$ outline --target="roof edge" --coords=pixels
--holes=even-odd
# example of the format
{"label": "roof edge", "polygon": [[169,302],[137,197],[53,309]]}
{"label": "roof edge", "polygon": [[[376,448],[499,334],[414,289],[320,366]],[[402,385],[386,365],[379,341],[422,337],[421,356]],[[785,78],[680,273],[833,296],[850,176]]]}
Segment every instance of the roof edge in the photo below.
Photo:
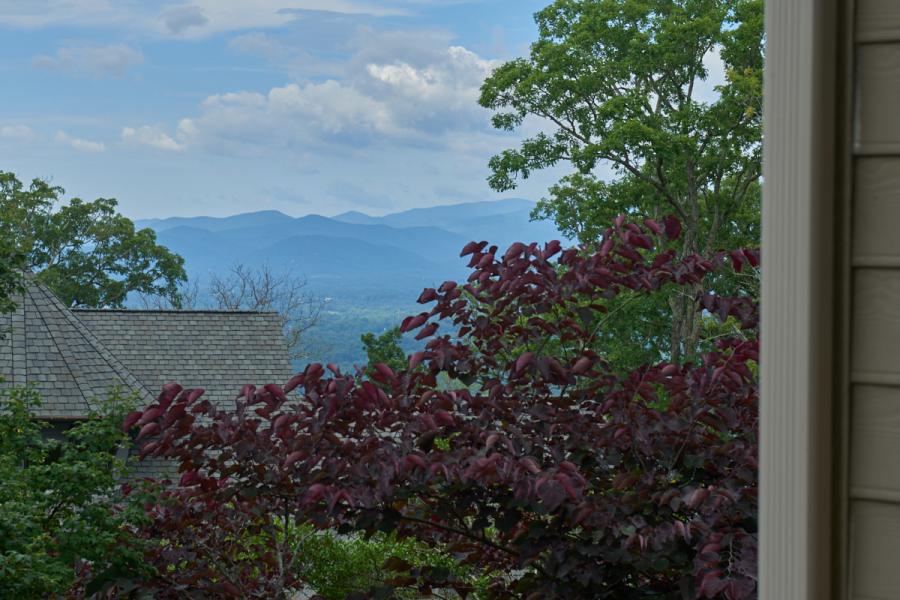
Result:
{"label": "roof edge", "polygon": [[81,308],[77,307],[69,309],[73,312],[83,312],[102,313],[106,314],[113,313],[124,313],[128,314],[137,313],[162,314],[224,314],[239,315],[243,314],[248,315],[279,315],[277,311],[232,310],[192,309],[185,310],[179,309],[134,309],[112,308],[91,308],[87,307]]}

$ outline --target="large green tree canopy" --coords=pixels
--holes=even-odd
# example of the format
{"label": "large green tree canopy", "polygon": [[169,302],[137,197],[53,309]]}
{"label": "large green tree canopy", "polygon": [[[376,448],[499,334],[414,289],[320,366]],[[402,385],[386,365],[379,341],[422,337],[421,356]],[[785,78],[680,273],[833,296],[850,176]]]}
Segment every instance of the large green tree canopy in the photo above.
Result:
{"label": "large green tree canopy", "polygon": [[35,273],[37,278],[49,286],[64,303],[70,306],[121,307],[130,292],[163,296],[177,306],[181,305],[177,286],[186,279],[182,258],[157,243],[155,232],[149,229],[136,230],[132,221],[117,212],[116,200],[103,198],[88,202],[73,197],[66,205],[61,200],[64,190],[37,178],[27,187],[12,173],[0,171],[0,220],[3,224],[8,246],[23,257],[20,267]]}
{"label": "large green tree canopy", "polygon": [[[14,307],[12,295],[19,289],[21,282],[21,276],[24,264],[24,256],[18,249],[14,241],[11,229],[2,226],[0,230],[0,314],[11,311]],[[5,333],[0,329],[0,340]]]}
{"label": "large green tree canopy", "polygon": [[[724,234],[755,241],[756,216],[745,205],[759,205],[755,187],[761,175],[762,3],[758,0],[560,0],[536,14],[540,38],[532,45],[530,56],[503,64],[484,82],[480,103],[496,111],[492,121],[497,128],[514,130],[529,116],[539,117],[553,131],[540,133],[491,159],[491,187],[506,191],[535,170],[569,160],[576,172],[556,185],[542,208],[573,233],[593,237],[620,212],[675,213],[685,223],[685,250],[709,252],[726,242]],[[727,82],[718,88],[718,100],[704,102],[696,97],[698,83],[709,75],[703,58],[717,52],[725,66]],[[611,166],[619,177],[609,183],[595,177],[598,166]]]}
{"label": "large green tree canopy", "polygon": [[[532,216],[555,219],[562,231],[585,242],[595,241],[617,214],[629,213],[652,217],[675,213],[685,225],[679,253],[710,256],[719,248],[759,244],[763,33],[762,0],[558,0],[535,15],[539,36],[528,57],[506,62],[482,84],[480,103],[494,111],[493,124],[502,130],[517,130],[528,119],[543,130],[491,159],[489,184],[496,190],[508,190],[536,170],[568,162],[573,171],[550,189]],[[701,321],[691,295],[641,301],[659,322],[660,309],[671,312],[670,359],[693,353],[700,335]],[[714,97],[698,98],[699,85],[708,77],[708,58],[718,55],[725,67],[725,80]]]}

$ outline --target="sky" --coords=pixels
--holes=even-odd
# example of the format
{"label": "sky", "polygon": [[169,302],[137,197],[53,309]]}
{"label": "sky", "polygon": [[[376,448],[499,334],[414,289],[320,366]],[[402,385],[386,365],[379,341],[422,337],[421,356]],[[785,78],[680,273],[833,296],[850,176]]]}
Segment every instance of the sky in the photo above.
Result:
{"label": "sky", "polygon": [[15,172],[21,179],[44,178],[65,188],[69,197],[116,197],[122,213],[132,218],[231,214],[272,208],[296,216],[313,213],[331,215],[353,209],[376,215],[410,208],[515,196],[538,200],[564,172],[561,168],[540,172],[511,192],[498,194],[489,190],[487,162],[492,155],[517,144],[523,133],[496,132],[490,125],[490,112],[477,106],[478,88],[485,77],[502,62],[525,54],[537,34],[532,17],[548,0],[41,0],[0,0],[0,170]]}

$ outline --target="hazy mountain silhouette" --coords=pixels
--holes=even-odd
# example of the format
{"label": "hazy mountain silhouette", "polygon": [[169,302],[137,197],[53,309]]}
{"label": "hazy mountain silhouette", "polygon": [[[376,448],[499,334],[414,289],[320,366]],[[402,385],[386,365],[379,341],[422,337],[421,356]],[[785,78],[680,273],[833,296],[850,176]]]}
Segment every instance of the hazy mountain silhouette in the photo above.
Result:
{"label": "hazy mountain silhouette", "polygon": [[[236,261],[254,263],[263,258],[276,268],[283,266],[311,275],[352,276],[365,275],[371,279],[384,275],[418,273],[430,269],[437,279],[460,274],[459,250],[470,240],[486,240],[503,248],[515,241],[544,242],[561,237],[551,221],[531,222],[528,216],[535,203],[524,199],[508,199],[421,208],[375,217],[354,210],[331,218],[313,214],[296,218],[277,211],[262,211],[223,217],[176,217],[136,221],[138,227],[150,227],[158,232],[160,242],[185,257],[189,272],[194,275],[223,270]],[[320,249],[315,252],[307,246],[313,242],[308,236],[314,236]],[[330,264],[327,252],[329,248],[334,253]],[[367,265],[363,270],[356,265]]]}
{"label": "hazy mountain silhouette", "polygon": [[354,210],[332,217],[313,215],[295,218],[277,211],[262,211],[223,217],[176,217],[136,221],[137,226],[155,229],[159,242],[184,257],[189,276],[204,286],[212,274],[224,275],[237,262],[252,268],[266,265],[276,271],[288,272],[308,280],[309,290],[331,301],[314,334],[329,342],[311,358],[347,364],[364,360],[359,335],[368,331],[382,331],[398,324],[403,316],[416,309],[415,299],[423,287],[438,285],[445,280],[466,278],[466,259],[459,258],[460,249],[470,240],[486,240],[504,249],[514,241],[543,243],[561,237],[552,222],[531,222],[529,215],[535,204],[521,198],[419,208],[377,217]]}

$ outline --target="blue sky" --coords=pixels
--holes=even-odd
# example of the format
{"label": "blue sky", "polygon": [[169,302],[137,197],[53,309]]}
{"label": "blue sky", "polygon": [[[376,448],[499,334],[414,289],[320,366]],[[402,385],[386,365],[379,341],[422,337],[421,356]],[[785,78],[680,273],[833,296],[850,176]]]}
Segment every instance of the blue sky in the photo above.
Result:
{"label": "blue sky", "polygon": [[[500,197],[485,184],[489,156],[516,143],[517,136],[491,130],[488,113],[475,103],[480,82],[501,61],[525,54],[536,34],[532,17],[548,0],[176,0],[172,2],[121,0],[0,0],[0,76],[4,82],[0,118],[0,170],[15,171],[21,178],[44,177],[83,198],[116,197],[124,214],[134,218],[225,214],[273,208],[294,215],[314,213],[329,215],[352,209],[378,214],[414,207]],[[538,199],[563,172],[556,170],[537,175],[509,195]]]}

